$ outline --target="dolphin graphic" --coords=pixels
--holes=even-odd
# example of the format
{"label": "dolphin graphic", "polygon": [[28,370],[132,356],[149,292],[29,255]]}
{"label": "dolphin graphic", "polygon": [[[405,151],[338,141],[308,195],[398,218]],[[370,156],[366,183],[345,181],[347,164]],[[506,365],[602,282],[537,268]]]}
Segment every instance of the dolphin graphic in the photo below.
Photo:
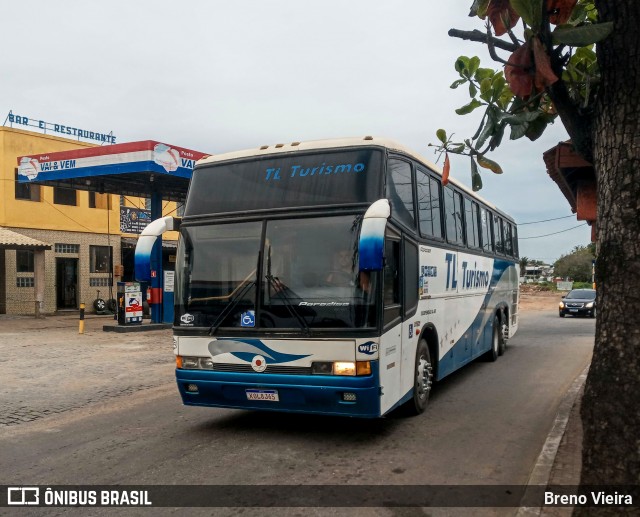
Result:
{"label": "dolphin graphic", "polygon": [[271,349],[259,339],[247,339],[239,340],[223,339],[221,340],[214,340],[209,343],[208,349],[212,357],[225,353],[229,353],[242,360],[250,363],[255,355],[263,355],[267,364],[276,364],[290,362],[310,356],[308,355],[298,355],[281,353]]}

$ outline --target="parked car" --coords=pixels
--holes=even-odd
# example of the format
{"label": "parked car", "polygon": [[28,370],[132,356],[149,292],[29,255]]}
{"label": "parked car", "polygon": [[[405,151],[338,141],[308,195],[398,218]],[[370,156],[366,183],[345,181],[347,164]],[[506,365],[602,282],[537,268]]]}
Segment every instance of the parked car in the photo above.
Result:
{"label": "parked car", "polygon": [[559,316],[563,318],[566,314],[575,315],[587,315],[593,318],[596,318],[596,290],[592,289],[573,289],[560,301],[559,308]]}

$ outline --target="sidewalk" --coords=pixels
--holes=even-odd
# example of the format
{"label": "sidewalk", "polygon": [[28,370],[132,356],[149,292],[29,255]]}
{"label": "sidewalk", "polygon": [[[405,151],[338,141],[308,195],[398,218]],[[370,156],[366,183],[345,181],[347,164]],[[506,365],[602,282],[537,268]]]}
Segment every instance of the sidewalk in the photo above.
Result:
{"label": "sidewalk", "polygon": [[[561,485],[574,487],[580,484],[582,461],[582,444],[583,432],[580,411],[585,382],[588,368],[586,368],[569,389],[560,406],[553,426],[549,434],[529,479],[529,486],[557,486]],[[518,517],[531,516],[558,517],[570,517],[573,512],[573,507],[523,507],[518,510]]]}

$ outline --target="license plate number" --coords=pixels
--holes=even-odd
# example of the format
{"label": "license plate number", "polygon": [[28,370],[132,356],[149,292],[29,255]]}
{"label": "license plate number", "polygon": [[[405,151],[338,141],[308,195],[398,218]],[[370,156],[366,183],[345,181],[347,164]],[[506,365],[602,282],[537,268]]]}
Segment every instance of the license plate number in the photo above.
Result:
{"label": "license plate number", "polygon": [[573,313],[574,312],[578,312],[578,309],[570,309],[569,311]]}
{"label": "license plate number", "polygon": [[246,390],[246,395],[248,400],[256,400],[274,402],[279,402],[279,398],[277,390],[251,390]]}

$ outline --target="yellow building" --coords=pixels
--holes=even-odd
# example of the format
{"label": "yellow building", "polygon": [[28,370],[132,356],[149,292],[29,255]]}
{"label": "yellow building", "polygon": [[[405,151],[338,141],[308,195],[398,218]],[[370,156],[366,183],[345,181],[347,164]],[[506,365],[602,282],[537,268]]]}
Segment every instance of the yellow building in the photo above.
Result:
{"label": "yellow building", "polygon": [[[52,248],[44,252],[44,294],[41,310],[46,313],[78,308],[82,301],[90,311],[96,298],[115,299],[115,282],[122,280],[133,280],[133,251],[136,235],[120,232],[120,205],[145,209],[146,199],[107,194],[67,188],[18,183],[18,157],[95,147],[95,144],[9,127],[0,127],[0,227],[48,245]],[[16,245],[13,250],[0,247],[0,314],[34,314],[35,284],[34,252]],[[180,209],[174,202],[164,202],[163,215],[170,214],[175,215]],[[165,235],[168,242],[167,262],[171,263],[171,239],[177,239],[177,233]]]}

